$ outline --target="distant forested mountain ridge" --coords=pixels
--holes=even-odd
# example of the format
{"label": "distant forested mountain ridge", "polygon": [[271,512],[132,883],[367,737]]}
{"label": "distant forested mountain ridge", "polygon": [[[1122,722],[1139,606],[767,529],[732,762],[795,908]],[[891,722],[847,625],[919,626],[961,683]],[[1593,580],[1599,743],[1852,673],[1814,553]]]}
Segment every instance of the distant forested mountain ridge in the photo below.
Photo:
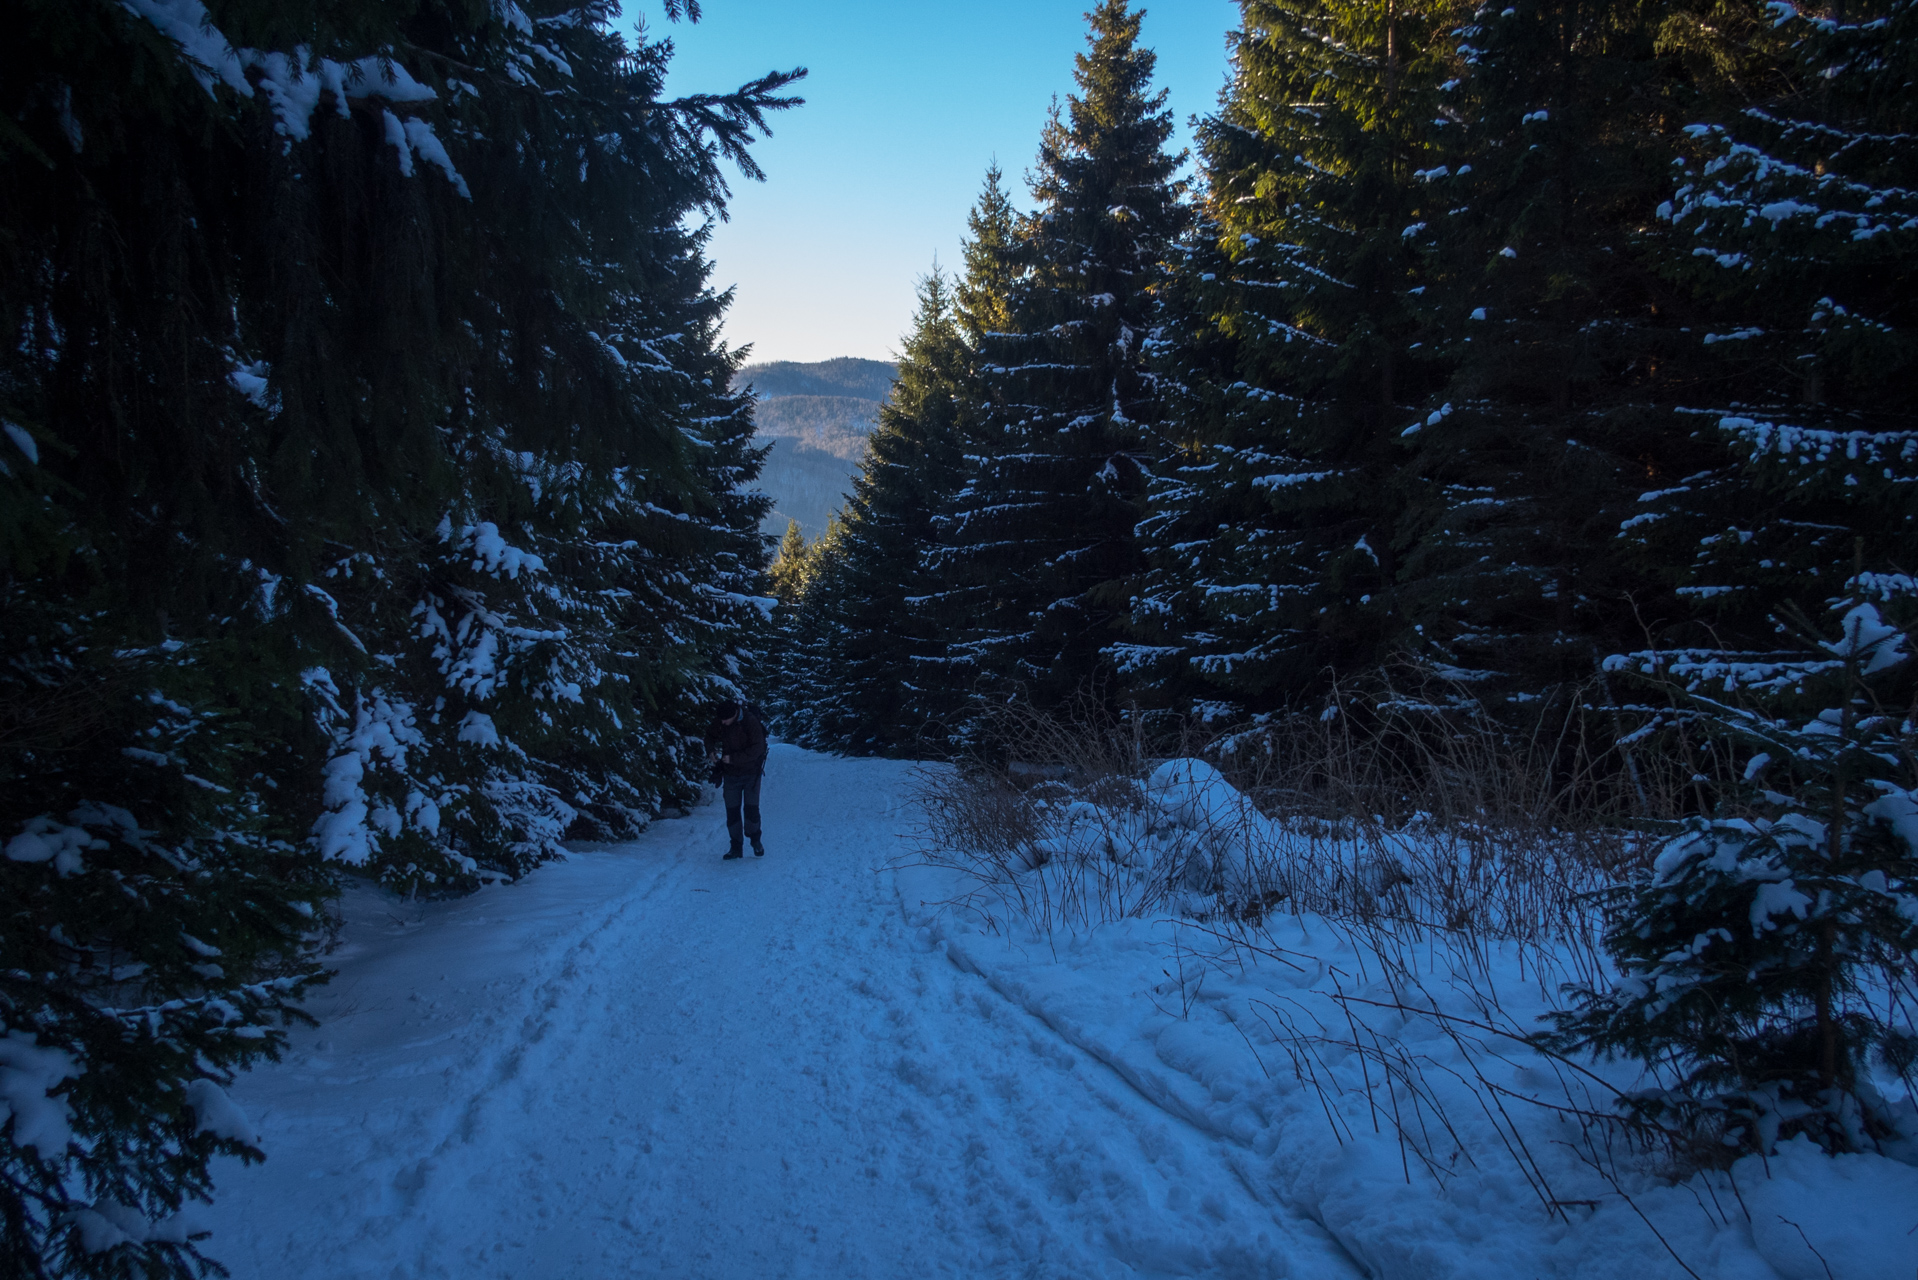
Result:
{"label": "distant forested mountain ridge", "polygon": [[757,429],[761,435],[790,438],[796,443],[856,463],[865,451],[866,441],[882,401],[855,397],[794,395],[760,401],[755,416]]}
{"label": "distant forested mountain ridge", "polygon": [[754,416],[758,434],[774,442],[759,480],[775,502],[763,525],[769,531],[778,532],[795,519],[809,538],[822,533],[833,510],[842,504],[866,451],[866,442],[897,370],[891,362],[842,357],[814,363],[776,362],[744,365],[732,380],[735,393],[751,390],[759,399]]}
{"label": "distant forested mountain ridge", "polygon": [[736,391],[751,386],[763,400],[793,396],[820,396],[847,397],[878,401],[885,399],[897,370],[893,362],[847,357],[840,357],[819,362],[803,363],[780,361],[744,365],[735,376],[733,384]]}

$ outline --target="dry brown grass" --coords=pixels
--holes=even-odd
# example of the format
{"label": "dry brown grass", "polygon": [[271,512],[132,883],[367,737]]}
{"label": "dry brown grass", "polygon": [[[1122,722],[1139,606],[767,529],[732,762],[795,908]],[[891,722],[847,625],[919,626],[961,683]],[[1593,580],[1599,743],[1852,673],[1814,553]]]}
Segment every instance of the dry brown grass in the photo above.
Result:
{"label": "dry brown grass", "polygon": [[[1696,809],[1702,756],[1663,742],[1634,756],[1618,744],[1625,727],[1602,686],[1567,689],[1519,708],[1486,706],[1469,688],[1408,666],[1336,695],[1329,706],[1222,729],[1078,700],[1054,715],[1015,704],[997,709],[990,726],[994,751],[922,775],[925,856],[970,872],[988,902],[1043,931],[1156,912],[1177,919],[1182,956],[1204,968],[1263,955],[1282,968],[1311,962],[1276,942],[1282,920],[1345,938],[1355,959],[1357,989],[1334,992],[1335,1017],[1281,983],[1260,1007],[1271,1036],[1268,1069],[1290,1070],[1319,1091],[1335,1132],[1351,1113],[1352,1057],[1371,1122],[1396,1135],[1407,1172],[1419,1166],[1442,1185],[1459,1169],[1511,1161],[1549,1216],[1565,1218],[1594,1204],[1562,1188],[1539,1147],[1541,1109],[1564,1123],[1550,1132],[1614,1195],[1632,1207],[1631,1170],[1658,1164],[1680,1174],[1698,1165],[1674,1145],[1682,1138],[1622,1117],[1613,1086],[1576,1060],[1534,1053],[1530,1015],[1515,1018],[1511,971],[1549,1002],[1564,982],[1604,980],[1603,916],[1595,896],[1641,869],[1654,847],[1646,825]],[[1207,759],[1252,803],[1256,818],[1226,831],[1191,831],[1195,850],[1240,842],[1249,868],[1235,880],[1211,868],[1159,863],[1147,877],[1119,851],[1065,863],[1047,852],[1060,810],[1079,802],[1102,814],[1116,841],[1153,817],[1144,781],[1169,758]],[[1414,1017],[1440,1026],[1457,1055],[1439,1065],[1398,1038],[1397,1029]],[[1514,1089],[1513,1061],[1536,1063],[1537,1087]]]}
{"label": "dry brown grass", "polygon": [[[1443,938],[1448,949],[1469,956],[1508,939],[1534,951],[1546,977],[1587,979],[1599,972],[1602,922],[1593,896],[1633,873],[1649,855],[1644,823],[1683,812],[1695,766],[1668,753],[1632,755],[1618,744],[1619,717],[1601,686],[1569,688],[1530,703],[1490,707],[1464,685],[1408,665],[1381,673],[1364,688],[1337,688],[1324,709],[1277,715],[1225,729],[1109,705],[1090,690],[1053,713],[1015,702],[993,708],[980,737],[991,749],[922,776],[923,856],[964,868],[1046,929],[1165,910],[1198,920],[1256,927],[1270,911],[1319,917],[1363,932],[1366,947],[1393,954]],[[1156,820],[1142,784],[1160,762],[1175,757],[1211,761],[1257,810],[1231,831],[1191,832],[1194,854],[1143,876],[1124,846]],[[1080,821],[1104,825],[1103,837],[1076,841],[1077,862],[1031,875],[1060,856],[1051,835],[1068,807]]]}

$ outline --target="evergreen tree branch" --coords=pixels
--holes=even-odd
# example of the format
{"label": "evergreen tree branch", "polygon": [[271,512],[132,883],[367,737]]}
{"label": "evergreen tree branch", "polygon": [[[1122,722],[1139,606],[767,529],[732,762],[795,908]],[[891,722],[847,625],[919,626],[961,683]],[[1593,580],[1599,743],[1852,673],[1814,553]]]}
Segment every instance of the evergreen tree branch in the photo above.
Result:
{"label": "evergreen tree branch", "polygon": [[692,94],[658,104],[658,109],[671,114],[678,120],[675,130],[684,145],[709,157],[715,152],[728,158],[751,180],[764,182],[766,175],[748,151],[758,134],[768,136],[773,132],[766,118],[767,112],[788,110],[804,104],[805,100],[795,95],[781,96],[780,91],[808,76],[808,68],[800,67],[784,72],[771,72],[727,94]]}

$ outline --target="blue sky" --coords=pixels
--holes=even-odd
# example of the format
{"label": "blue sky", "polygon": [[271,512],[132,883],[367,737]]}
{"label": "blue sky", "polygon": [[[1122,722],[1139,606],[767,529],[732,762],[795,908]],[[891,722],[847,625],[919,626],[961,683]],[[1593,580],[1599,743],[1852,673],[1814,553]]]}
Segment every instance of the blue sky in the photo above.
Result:
{"label": "blue sky", "polygon": [[[839,355],[888,358],[911,322],[914,283],[937,260],[957,266],[965,218],[996,155],[1020,204],[1049,102],[1070,92],[1073,55],[1084,48],[1086,0],[983,0],[938,4],[901,0],[705,0],[699,24],[664,24],[656,0],[628,9],[677,44],[668,93],[727,89],[774,68],[808,67],[811,75],[798,87],[808,104],[773,119],[774,134],[754,149],[769,178],[764,184],[735,180],[730,222],[717,227],[711,245],[716,285],[737,287],[727,333],[733,344],[752,343],[754,360],[819,360]],[[1189,145],[1188,116],[1211,110],[1226,75],[1225,34],[1238,18],[1233,0],[1158,0],[1147,3],[1142,41],[1159,53],[1157,78],[1179,123],[1176,146]]]}

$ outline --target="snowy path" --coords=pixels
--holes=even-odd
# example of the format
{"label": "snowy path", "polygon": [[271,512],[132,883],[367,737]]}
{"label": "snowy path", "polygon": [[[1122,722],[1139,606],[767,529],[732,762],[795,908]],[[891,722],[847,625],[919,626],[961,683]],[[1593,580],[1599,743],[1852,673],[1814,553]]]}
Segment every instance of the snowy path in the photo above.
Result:
{"label": "snowy path", "polygon": [[235,1095],[266,1135],[267,1165],[222,1168],[210,1250],[240,1277],[737,1277],[1076,1276],[1351,1277],[1360,1274],[1323,1232],[1277,1206],[1245,1152],[1156,1108],[1116,1074],[952,962],[910,923],[887,865],[907,820],[905,765],[837,760],[776,747],[765,790],[769,857],[722,863],[718,812],[658,825],[639,842],[542,870],[523,883],[420,909],[354,897],[337,980],[312,1004],[322,1026],[297,1033],[287,1061],[241,1080]]}

